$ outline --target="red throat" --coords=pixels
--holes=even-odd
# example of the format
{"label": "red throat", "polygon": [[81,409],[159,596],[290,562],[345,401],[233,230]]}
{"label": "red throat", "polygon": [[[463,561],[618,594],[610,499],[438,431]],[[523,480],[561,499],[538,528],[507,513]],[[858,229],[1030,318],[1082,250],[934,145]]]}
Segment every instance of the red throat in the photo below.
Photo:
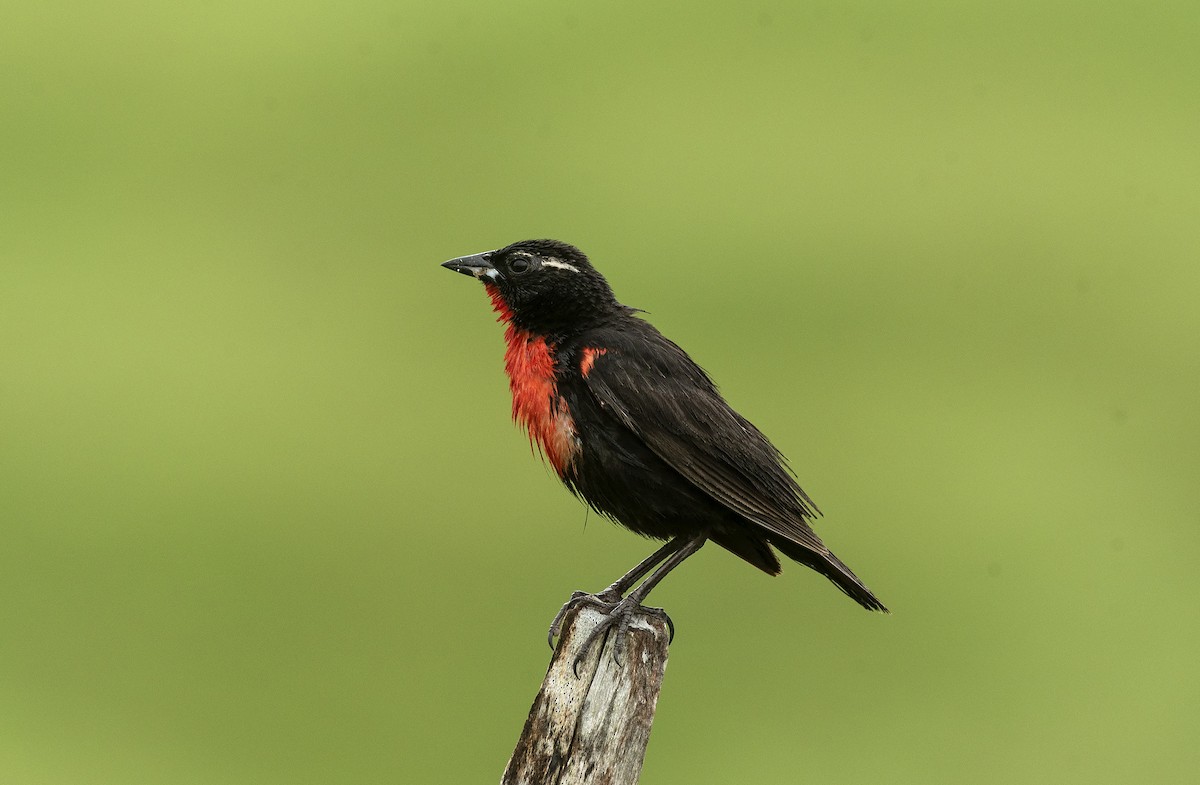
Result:
{"label": "red throat", "polygon": [[506,324],[505,339],[505,369],[510,381],[513,419],[527,431],[532,445],[536,446],[560,476],[564,474],[579,447],[574,423],[566,403],[558,394],[555,376],[554,347],[542,337],[518,328],[513,322],[513,313],[494,284],[484,283],[498,316],[497,320]]}

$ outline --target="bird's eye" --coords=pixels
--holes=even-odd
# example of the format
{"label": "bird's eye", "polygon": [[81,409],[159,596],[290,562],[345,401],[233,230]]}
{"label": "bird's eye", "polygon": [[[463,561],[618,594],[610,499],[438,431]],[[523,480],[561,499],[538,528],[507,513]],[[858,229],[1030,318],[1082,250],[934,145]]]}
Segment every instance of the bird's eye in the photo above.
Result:
{"label": "bird's eye", "polygon": [[531,260],[526,257],[516,257],[509,262],[509,268],[512,272],[517,274],[525,272],[531,268],[532,264]]}

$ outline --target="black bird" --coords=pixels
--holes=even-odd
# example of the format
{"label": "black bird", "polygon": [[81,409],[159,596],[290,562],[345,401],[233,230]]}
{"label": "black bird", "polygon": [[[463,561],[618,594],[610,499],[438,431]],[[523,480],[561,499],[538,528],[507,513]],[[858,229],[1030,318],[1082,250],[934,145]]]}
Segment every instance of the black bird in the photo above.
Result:
{"label": "black bird", "polygon": [[[512,391],[514,420],[521,424],[569,490],[596,511],[639,534],[667,543],[598,595],[576,595],[602,608],[608,615],[585,644],[584,650],[613,623],[627,624],[630,615],[668,572],[710,540],[772,576],[782,571],[774,550],[820,573],[867,610],[887,611],[883,604],[820,540],[808,524],[820,511],[795,480],[782,455],[757,428],[730,408],[708,376],[682,349],[616,299],[608,283],[578,248],[556,240],[527,240],[493,251],[453,259],[442,266],[481,279],[506,332],[505,365]],[[569,602],[556,618],[550,632],[554,637]]]}

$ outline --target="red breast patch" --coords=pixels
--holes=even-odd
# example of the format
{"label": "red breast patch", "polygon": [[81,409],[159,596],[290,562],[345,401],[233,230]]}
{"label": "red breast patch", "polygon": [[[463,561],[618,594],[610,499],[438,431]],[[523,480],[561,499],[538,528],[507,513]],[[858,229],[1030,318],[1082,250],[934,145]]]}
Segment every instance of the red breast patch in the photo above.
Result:
{"label": "red breast patch", "polygon": [[566,403],[557,393],[553,347],[542,337],[517,328],[512,322],[512,314],[493,285],[486,286],[500,321],[506,323],[505,342],[505,369],[510,381],[513,419],[527,431],[531,442],[545,457],[561,477],[579,448],[575,425]]}

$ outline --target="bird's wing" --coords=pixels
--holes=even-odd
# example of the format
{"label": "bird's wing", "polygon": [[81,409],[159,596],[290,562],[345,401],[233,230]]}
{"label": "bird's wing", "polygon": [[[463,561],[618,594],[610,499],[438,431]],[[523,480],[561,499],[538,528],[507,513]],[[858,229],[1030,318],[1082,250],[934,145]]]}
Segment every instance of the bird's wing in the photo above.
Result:
{"label": "bird's wing", "polygon": [[647,323],[640,322],[641,328],[625,340],[611,341],[593,360],[583,380],[601,408],[640,438],[651,450],[695,486],[722,505],[773,534],[823,554],[829,551],[804,521],[820,512],[794,479],[780,453],[755,426],[740,416],[726,403],[704,371],[679,348]]}

